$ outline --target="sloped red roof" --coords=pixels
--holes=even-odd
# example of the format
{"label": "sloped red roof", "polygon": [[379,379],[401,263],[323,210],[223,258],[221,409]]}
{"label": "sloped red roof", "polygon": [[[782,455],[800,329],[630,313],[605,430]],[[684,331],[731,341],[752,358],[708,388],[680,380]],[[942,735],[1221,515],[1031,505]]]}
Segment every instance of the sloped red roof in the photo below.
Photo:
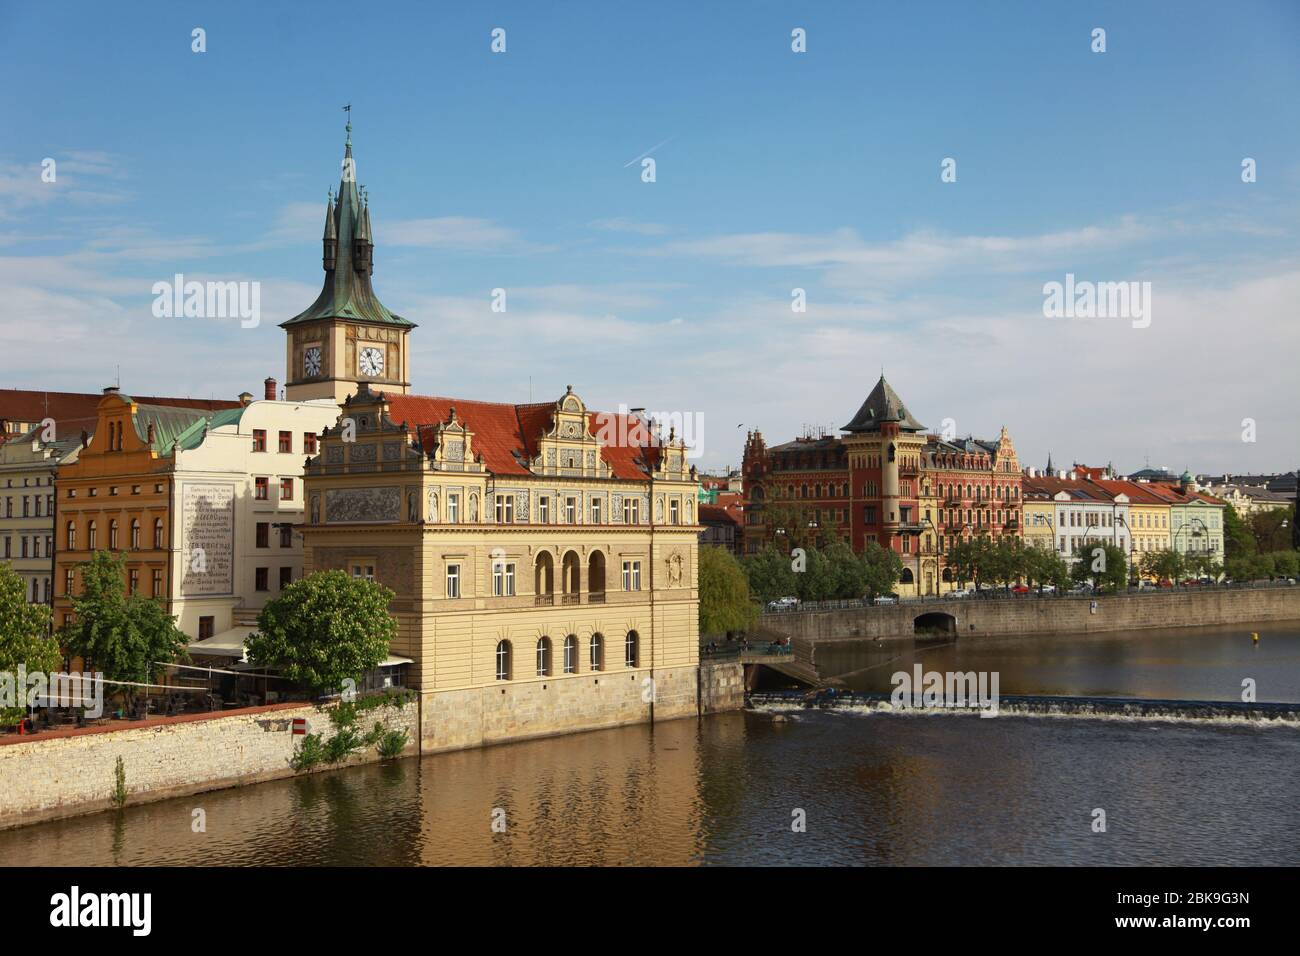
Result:
{"label": "sloped red roof", "polygon": [[[0,389],[0,421],[39,422],[48,417],[61,424],[65,431],[74,425],[92,428],[97,420],[97,408],[104,395],[100,393],[76,393],[40,390]],[[212,400],[134,395],[130,398],[139,403],[214,411],[239,407],[239,401]]]}
{"label": "sloped red roof", "polygon": [[738,517],[730,512],[726,507],[720,505],[706,504],[699,504],[699,523],[703,524],[714,523],[729,523],[738,525],[740,523]]}
{"label": "sloped red roof", "polygon": [[[454,407],[458,419],[473,433],[473,449],[490,471],[500,475],[530,475],[527,462],[537,454],[537,440],[552,427],[555,406],[552,402],[518,405],[443,397],[395,394],[386,396],[391,421],[405,423],[411,435],[419,435],[426,451],[431,447],[432,435],[423,427],[448,422]],[[643,480],[648,476],[645,466],[657,461],[658,447],[638,443],[647,440],[645,430],[629,416],[612,413],[588,412],[588,432],[603,441],[602,457],[611,468],[616,479]]]}

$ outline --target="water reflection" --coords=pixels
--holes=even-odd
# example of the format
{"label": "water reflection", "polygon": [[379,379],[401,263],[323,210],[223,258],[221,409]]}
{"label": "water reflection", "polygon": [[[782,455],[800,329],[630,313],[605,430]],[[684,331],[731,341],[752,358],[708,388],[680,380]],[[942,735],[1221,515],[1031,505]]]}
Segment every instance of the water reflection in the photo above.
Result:
{"label": "water reflection", "polygon": [[[960,638],[954,643],[914,647],[911,643],[859,642],[823,645],[817,649],[816,661],[823,676],[844,675],[845,684],[856,690],[880,692],[891,691],[890,675],[920,662],[927,671],[999,671],[1001,694],[1137,697],[1161,699],[1241,700],[1243,678],[1255,679],[1258,701],[1300,702],[1300,631],[1294,623],[1240,627],[1152,630],[1069,636],[1037,635],[1002,638]],[[1262,636],[1257,646],[1250,638],[1251,630]]]}
{"label": "water reflection", "polygon": [[[590,733],[369,766],[201,795],[0,833],[0,861],[31,864],[426,865],[969,864],[1300,863],[1294,835],[1300,828],[1300,734],[1292,729],[1063,718],[869,715],[803,710],[784,723],[755,712]],[[1110,832],[1094,835],[1090,826],[1093,807],[1107,809]],[[191,831],[195,807],[206,810],[207,833]],[[503,810],[506,832],[492,832],[493,812]],[[796,810],[807,818],[806,833],[791,830]]]}

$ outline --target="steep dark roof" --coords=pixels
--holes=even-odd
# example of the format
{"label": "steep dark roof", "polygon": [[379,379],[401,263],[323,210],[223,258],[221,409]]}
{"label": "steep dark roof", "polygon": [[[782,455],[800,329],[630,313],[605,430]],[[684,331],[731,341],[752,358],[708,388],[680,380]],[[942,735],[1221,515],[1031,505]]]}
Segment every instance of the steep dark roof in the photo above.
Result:
{"label": "steep dark roof", "polygon": [[845,432],[857,433],[878,431],[882,422],[897,422],[901,431],[914,432],[924,431],[924,427],[907,411],[901,400],[882,375],[868,397],[850,423],[842,427]]}
{"label": "steep dark roof", "polygon": [[281,324],[281,328],[328,318],[340,318],[408,328],[413,328],[415,324],[389,311],[379,300],[373,289],[369,270],[359,272],[353,267],[353,242],[358,239],[373,243],[368,210],[368,200],[364,204],[358,195],[349,124],[344,161],[344,172],[340,180],[338,197],[332,208],[328,207],[324,238],[338,241],[334,268],[326,271],[322,292],[309,308]]}

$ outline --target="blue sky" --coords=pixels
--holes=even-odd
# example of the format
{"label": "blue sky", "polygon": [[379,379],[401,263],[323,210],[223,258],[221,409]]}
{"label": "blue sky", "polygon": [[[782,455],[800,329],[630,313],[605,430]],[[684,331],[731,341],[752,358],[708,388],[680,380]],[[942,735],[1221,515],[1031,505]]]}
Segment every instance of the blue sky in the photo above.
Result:
{"label": "blue sky", "polygon": [[[1300,276],[1300,3],[1029,3],[461,4],[174,4],[0,6],[0,285],[4,386],[96,390],[120,373],[125,391],[228,396],[284,374],[281,322],[307,306],[321,284],[319,238],[327,189],[338,181],[346,103],[352,103],[358,179],[369,188],[376,236],[376,284],[385,304],[421,325],[412,337],[417,391],[514,402],[557,396],[571,383],[595,407],[637,406],[703,416],[703,465],[737,464],[746,427],[785,441],[807,424],[842,426],[868,392],[882,368],[924,424],[989,436],[1005,423],[1028,464],[1054,459],[1244,472],[1300,465],[1295,364]],[[188,278],[261,282],[262,322],[153,318],[151,285],[180,272]],[[1151,281],[1152,322],[1044,318],[1042,285],[1070,272],[1093,282]],[[658,181],[644,184],[636,157],[653,148]],[[491,289],[507,289],[508,312],[490,312]],[[791,313],[791,289],[807,290],[808,312]],[[490,30],[506,29],[506,53],[490,53]],[[940,182],[940,161],[957,160],[957,182]],[[792,28],[807,30],[807,53],[791,52]],[[1256,159],[1258,182],[1241,182],[1242,158]],[[58,162],[56,183],[40,181],[43,158]],[[191,52],[192,28],[206,30],[207,52]],[[1091,52],[1093,28],[1106,29],[1106,53]],[[1241,441],[1244,418],[1256,420],[1257,442]]]}

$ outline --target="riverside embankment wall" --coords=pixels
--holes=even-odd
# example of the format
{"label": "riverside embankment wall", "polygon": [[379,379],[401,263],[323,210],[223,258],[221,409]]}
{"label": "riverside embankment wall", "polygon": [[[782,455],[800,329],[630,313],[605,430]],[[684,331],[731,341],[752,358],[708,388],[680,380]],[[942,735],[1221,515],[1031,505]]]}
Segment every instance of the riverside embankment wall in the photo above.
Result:
{"label": "riverside embankment wall", "polygon": [[[294,775],[289,762],[303,736],[292,734],[293,718],[307,718],[309,729],[327,741],[336,733],[327,714],[311,705],[281,704],[222,714],[203,714],[151,719],[131,728],[109,726],[25,737],[0,737],[0,829],[112,808],[117,757],[122,757],[128,805]],[[407,753],[415,753],[419,736],[418,704],[413,700],[398,707],[380,707],[361,713],[357,729],[363,733],[378,722],[393,730],[406,730],[409,743]],[[372,747],[344,762],[321,770],[380,759]]]}
{"label": "riverside embankment wall", "polygon": [[965,599],[815,611],[782,612],[762,615],[762,628],[791,638],[797,647],[827,641],[860,639],[881,640],[913,639],[917,617],[929,613],[944,613],[954,617],[959,639],[1024,634],[1080,633],[1300,620],[1300,586],[1249,589],[1208,588],[1204,590],[1112,595],[1097,597],[1038,597],[1030,595],[999,600]]}

